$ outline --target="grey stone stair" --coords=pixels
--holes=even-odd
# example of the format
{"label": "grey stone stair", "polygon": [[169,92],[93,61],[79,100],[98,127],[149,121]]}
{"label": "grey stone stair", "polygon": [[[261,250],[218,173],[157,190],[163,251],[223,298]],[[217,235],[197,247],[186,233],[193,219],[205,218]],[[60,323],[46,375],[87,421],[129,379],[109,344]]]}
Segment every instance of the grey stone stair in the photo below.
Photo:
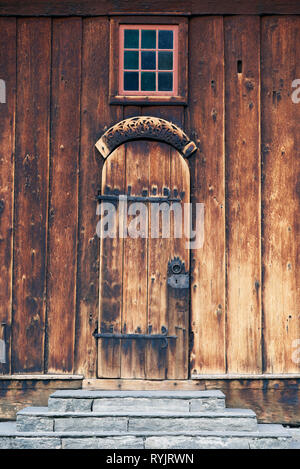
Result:
{"label": "grey stone stair", "polygon": [[17,431],[16,422],[1,422],[0,427],[0,449],[285,449],[294,448],[295,443],[290,434],[280,425],[258,424],[256,431],[248,432],[228,431],[218,432],[206,431],[190,432],[182,431],[170,434],[163,432],[129,432],[125,435],[117,432],[97,432],[93,431],[85,432],[23,432]]}
{"label": "grey stone stair", "polygon": [[0,448],[60,448],[147,449],[248,448],[281,448],[296,447],[290,433],[280,425],[258,425],[254,411],[243,409],[229,409],[225,407],[225,395],[219,391],[199,391],[195,392],[177,391],[109,391],[65,390],[56,392],[49,397],[48,407],[30,407],[17,413],[17,423],[0,423]]}
{"label": "grey stone stair", "polygon": [[168,412],[158,413],[157,411],[151,412],[93,412],[52,412],[47,407],[43,408],[31,408],[29,407],[17,413],[17,427],[18,431],[86,431],[90,430],[95,431],[109,431],[113,428],[119,432],[160,431],[172,433],[178,431],[177,429],[188,431],[195,431],[199,430],[208,431],[221,431],[228,430],[255,431],[257,427],[257,421],[254,411],[243,409],[223,409],[222,411],[214,412],[207,411],[203,412],[192,412],[180,413]]}
{"label": "grey stone stair", "polygon": [[165,412],[186,412],[211,411],[220,410],[225,408],[225,395],[220,391],[197,391],[193,392],[179,391],[118,391],[113,392],[109,391],[100,391],[72,390],[70,391],[58,391],[51,395],[48,402],[48,408],[53,411],[72,412],[84,412],[88,411],[101,412],[121,411],[150,412],[154,411]]}

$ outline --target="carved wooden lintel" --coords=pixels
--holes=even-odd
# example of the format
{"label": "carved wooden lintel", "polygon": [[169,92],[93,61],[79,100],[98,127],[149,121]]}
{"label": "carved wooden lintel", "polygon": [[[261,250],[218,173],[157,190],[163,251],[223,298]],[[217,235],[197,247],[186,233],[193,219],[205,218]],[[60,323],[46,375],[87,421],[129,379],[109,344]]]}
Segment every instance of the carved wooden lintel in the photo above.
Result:
{"label": "carved wooden lintel", "polygon": [[97,142],[96,147],[102,156],[105,158],[110,155],[115,148],[127,141],[138,139],[153,139],[167,143],[176,148],[184,157],[188,157],[197,150],[195,143],[176,125],[163,119],[149,116],[137,116],[121,121],[107,130]]}

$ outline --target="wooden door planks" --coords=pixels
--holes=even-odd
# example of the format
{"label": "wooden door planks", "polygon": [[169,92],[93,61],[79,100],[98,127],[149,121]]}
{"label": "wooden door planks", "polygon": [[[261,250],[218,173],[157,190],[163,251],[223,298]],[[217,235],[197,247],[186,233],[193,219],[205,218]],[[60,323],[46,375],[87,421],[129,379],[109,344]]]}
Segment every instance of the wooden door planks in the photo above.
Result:
{"label": "wooden door planks", "polygon": [[300,157],[299,153],[300,143],[299,129],[300,115],[300,104],[292,102],[292,81],[300,77],[300,51],[298,46],[300,39],[300,17],[264,17],[262,21],[262,147],[263,169],[262,203],[263,227],[263,256],[262,263],[263,269],[264,371],[268,373],[299,372],[299,359],[296,352],[299,347],[300,327],[300,290],[299,263],[300,259],[299,192]]}
{"label": "wooden door planks", "polygon": [[190,159],[192,180],[191,195],[192,203],[205,203],[204,244],[202,248],[191,251],[191,325],[193,336],[193,348],[191,352],[191,373],[224,373],[226,368],[225,357],[225,185],[224,132],[224,52],[223,19],[219,17],[199,17],[190,19],[189,31],[189,106],[186,112],[186,131],[200,148]]}
{"label": "wooden door planks", "polygon": [[14,373],[44,371],[44,348],[46,265],[48,176],[49,156],[49,116],[50,94],[51,26],[51,19],[19,19],[17,23],[17,45],[18,49],[17,76],[16,150],[15,163],[14,270],[13,313],[12,368]]}
{"label": "wooden door planks", "polygon": [[[158,209],[158,205],[154,206],[148,203],[149,215],[148,263],[147,269],[148,273],[148,316],[147,327],[151,326],[153,334],[161,334],[161,326],[168,327],[167,296],[167,270],[168,262],[171,257],[171,241],[169,237],[162,238],[162,211],[158,215],[151,210]],[[153,195],[153,188],[158,196],[163,196],[163,189],[166,187],[171,188],[170,174],[171,158],[171,149],[168,144],[153,142],[151,145],[151,149],[149,165],[149,187],[151,195]],[[163,379],[167,377],[168,369],[168,348],[161,348],[161,342],[157,340],[148,341],[146,353],[146,378]],[[152,237],[151,230],[152,224],[154,227],[154,217],[157,221],[159,217],[158,238]]]}
{"label": "wooden door planks", "polygon": [[12,305],[12,271],[13,249],[13,212],[14,190],[14,172],[15,138],[16,84],[16,20],[13,18],[0,18],[0,28],[2,36],[5,40],[1,40],[0,47],[0,79],[4,81],[5,85],[5,103],[0,102],[0,339],[5,342],[5,355],[0,363],[0,374],[6,374],[10,373],[11,365],[11,341]]}
{"label": "wooden door planks", "polygon": [[256,17],[224,17],[225,47],[225,79],[226,99],[225,104],[226,126],[226,189],[227,289],[226,344],[227,373],[262,373],[261,336],[261,271],[260,186],[261,179],[260,168],[260,19]]}
{"label": "wooden door planks", "polygon": [[[188,361],[189,353],[189,305],[190,289],[178,289],[168,288],[168,326],[170,335],[176,335],[178,339],[169,341],[168,360],[168,379],[188,379],[189,365]],[[185,263],[185,271],[189,272],[190,264],[190,251],[186,237],[189,238],[189,229],[190,212],[185,209],[185,204],[189,204],[190,200],[190,174],[188,164],[175,149],[171,149],[171,161],[170,184],[172,190],[177,189],[179,194],[182,196],[181,205],[182,216],[181,223],[181,229],[182,237],[177,237],[176,231],[180,224],[179,220],[174,223],[175,212],[172,212],[171,221],[171,232],[172,238],[170,244],[170,258],[179,257],[181,261]]]}
{"label": "wooden door planks", "polygon": [[74,342],[77,253],[77,221],[78,199],[78,163],[80,128],[80,105],[82,22],[80,18],[53,19],[52,78],[52,101],[51,114],[52,118],[51,137],[50,197],[48,269],[47,300],[48,334],[48,372],[72,372],[74,368]]}
{"label": "wooden door planks", "polygon": [[[128,236],[124,239],[123,268],[123,298],[122,327],[123,333],[132,333],[141,332],[146,333],[147,323],[147,312],[148,308],[147,301],[148,277],[147,272],[148,232],[148,226],[145,226],[145,233],[134,239],[133,232],[128,231]],[[126,144],[126,178],[125,187],[131,186],[131,195],[136,196],[140,196],[143,190],[149,191],[149,180],[150,144],[146,141],[131,142]],[[145,340],[124,340],[122,344],[121,361],[121,377],[128,377],[141,378],[145,377]],[[128,203],[128,215],[134,215],[136,220],[136,213],[133,207],[133,203]],[[128,216],[128,230],[134,219]],[[145,219],[148,225],[148,220],[141,211],[140,217]],[[138,230],[143,230],[142,223],[136,226]]]}
{"label": "wooden door planks", "polygon": [[[161,348],[162,342],[154,339],[152,341],[129,339],[122,339],[120,353],[120,339],[100,338],[98,346],[99,350],[99,358],[98,375],[104,377],[140,378],[161,379],[168,377],[185,378],[188,374],[189,299],[188,294],[182,299],[175,296],[173,303],[169,304],[167,281],[168,262],[175,256],[179,256],[185,263],[186,269],[189,270],[189,251],[184,238],[173,239],[169,237],[162,238],[162,220],[159,227],[159,237],[155,238],[151,230],[154,213],[149,203],[140,207],[128,201],[127,237],[123,239],[106,237],[101,239],[100,296],[99,328],[101,332],[145,333],[160,334],[164,325],[172,335],[176,334],[179,338],[167,348]],[[149,194],[163,196],[165,188],[176,188],[179,194],[185,193],[182,204],[189,201],[190,187],[190,178],[188,166],[179,153],[167,144],[159,142],[135,141],[120,146],[106,161],[103,170],[102,193],[108,185],[124,194],[130,185],[132,195],[141,196],[144,189]],[[138,222],[135,226],[138,232],[144,228],[144,235],[136,237],[132,230],[138,214],[145,217],[144,222]],[[170,217],[171,237],[175,236],[172,227],[174,217]],[[147,213],[143,214],[143,207],[147,207]],[[117,214],[117,233],[119,232]]]}
{"label": "wooden door planks", "polygon": [[[101,257],[100,268],[100,274],[99,331],[104,332],[111,332],[118,333],[122,332],[123,278],[123,255],[124,247],[123,239],[119,239],[119,233],[122,228],[119,224],[120,219],[122,225],[124,218],[119,213],[120,205],[116,203],[115,207],[116,211],[115,227],[116,237],[101,237],[100,246],[100,253]],[[114,377],[119,378],[121,375],[121,345],[119,339],[98,339],[98,376],[106,378]],[[118,189],[120,193],[124,193],[125,187],[125,145],[117,148],[104,164],[102,175],[102,188],[101,192],[104,193],[106,187],[113,189]]]}

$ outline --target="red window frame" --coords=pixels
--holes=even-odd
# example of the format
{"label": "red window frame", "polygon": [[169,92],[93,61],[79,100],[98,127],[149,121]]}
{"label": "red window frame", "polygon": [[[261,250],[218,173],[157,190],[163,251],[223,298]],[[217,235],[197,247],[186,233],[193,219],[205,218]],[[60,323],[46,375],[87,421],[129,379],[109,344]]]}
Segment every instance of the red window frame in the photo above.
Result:
{"label": "red window frame", "polygon": [[[119,26],[119,96],[178,96],[178,25],[146,24],[123,24]],[[146,72],[148,71],[155,72],[156,76],[156,91],[144,91],[140,90],[138,91],[124,90],[124,48],[124,36],[124,29],[145,30],[156,30],[156,35],[157,37],[155,49],[141,49],[141,32],[139,35],[139,49],[127,49],[130,50],[135,50],[139,52],[139,68],[135,71],[139,73],[139,90],[141,87],[141,72]],[[173,51],[173,70],[165,70],[165,72],[173,73],[173,91],[158,91],[158,72],[163,72],[163,70],[158,70],[158,51]],[[156,70],[141,70],[141,51],[145,51],[156,51]],[[173,31],[173,49],[158,49],[158,30],[166,30]],[[134,70],[127,70],[130,71]]]}

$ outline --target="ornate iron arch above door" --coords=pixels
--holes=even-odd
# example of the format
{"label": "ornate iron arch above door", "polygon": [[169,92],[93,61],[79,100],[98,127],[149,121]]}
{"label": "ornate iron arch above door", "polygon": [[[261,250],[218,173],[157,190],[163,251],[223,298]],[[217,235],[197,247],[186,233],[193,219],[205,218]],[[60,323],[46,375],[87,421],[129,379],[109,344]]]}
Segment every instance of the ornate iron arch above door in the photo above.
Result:
{"label": "ornate iron arch above door", "polygon": [[118,146],[127,141],[141,139],[151,139],[161,141],[168,143],[179,151],[184,157],[188,157],[197,150],[196,144],[177,126],[170,122],[160,118],[149,116],[138,116],[126,119],[119,122],[107,130],[97,142],[96,147],[100,153],[104,158],[108,157]]}

